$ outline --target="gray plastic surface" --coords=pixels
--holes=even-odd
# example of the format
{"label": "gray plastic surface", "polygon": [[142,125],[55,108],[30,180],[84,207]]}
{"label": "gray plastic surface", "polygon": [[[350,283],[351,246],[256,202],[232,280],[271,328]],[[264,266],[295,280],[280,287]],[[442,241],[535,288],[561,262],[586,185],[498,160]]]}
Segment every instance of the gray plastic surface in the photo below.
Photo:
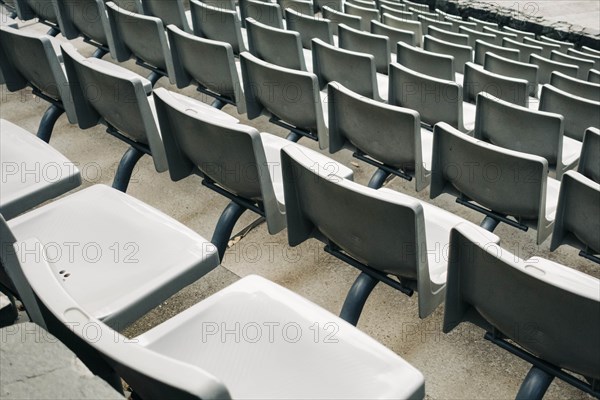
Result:
{"label": "gray plastic surface", "polygon": [[569,48],[574,48],[575,44],[573,43],[560,40],[553,39],[546,36],[540,36],[540,41],[551,44],[557,45],[560,47],[560,51],[566,53]]}
{"label": "gray plastic surface", "polygon": [[567,64],[536,55],[537,54],[530,54],[530,64],[538,65],[538,81],[540,85],[542,85],[550,82],[550,79],[552,72],[557,71],[561,72],[565,74],[576,78],[578,76],[578,72],[579,66],[572,64]]}
{"label": "gray plastic surface", "polygon": [[502,42],[502,46],[506,48],[510,48],[514,49],[519,50],[519,61],[525,63],[529,63],[530,57],[531,54],[535,54],[541,57],[544,50],[542,47],[534,45],[524,43],[513,40],[508,38],[504,38]]}
{"label": "gray plastic surface", "polygon": [[382,16],[382,23],[388,26],[401,30],[413,32],[417,46],[421,46],[423,42],[423,32],[421,22],[408,20],[404,18],[399,18],[385,12]]}
{"label": "gray plastic surface", "polygon": [[589,72],[587,79],[590,82],[600,84],[600,71],[592,69]]}
{"label": "gray plastic surface", "polygon": [[352,15],[359,16],[361,19],[361,30],[368,32],[370,31],[370,24],[371,20],[379,21],[380,19],[379,11],[375,8],[376,9],[361,6],[346,2],[344,6],[344,9],[347,14]]}
{"label": "gray plastic surface", "polygon": [[461,34],[466,34],[469,38],[468,45],[474,48],[477,40],[482,40],[486,42],[500,44],[500,41],[495,34],[486,33],[471,27],[467,27],[463,25],[459,27],[458,32]]}
{"label": "gray plastic surface", "polygon": [[249,52],[255,56],[267,62],[287,68],[306,71],[306,65],[302,49],[300,34],[297,32],[272,27],[257,21],[250,17],[246,18],[246,28],[248,36],[248,42]]}
{"label": "gray plastic surface", "polygon": [[286,25],[288,30],[299,32],[303,48],[307,49],[311,49],[313,38],[317,38],[329,44],[333,44],[333,27],[330,21],[324,18],[316,18],[311,16],[307,16],[290,9],[286,9],[284,10],[286,17]]}
{"label": "gray plastic surface", "polygon": [[246,7],[247,14],[244,21],[248,18],[251,18],[259,22],[272,27],[280,29],[284,29],[283,19],[281,7],[278,4],[269,2],[250,0],[246,0]]}
{"label": "gray plastic surface", "polygon": [[428,25],[428,31],[425,33],[435,38],[459,45],[469,46],[469,36],[465,34],[455,33],[438,27],[433,25]]}
{"label": "gray plastic surface", "polygon": [[600,129],[596,128],[588,128],[585,132],[580,160],[577,171],[597,183],[600,183]]}
{"label": "gray plastic surface", "polygon": [[483,65],[485,56],[486,53],[491,52],[499,56],[516,61],[520,60],[520,51],[516,49],[507,48],[480,40],[476,40],[474,51],[474,61],[476,64]]}
{"label": "gray plastic surface", "polygon": [[560,50],[561,46],[557,44],[552,43],[545,41],[536,40],[529,37],[523,37],[523,43],[528,45],[540,47],[542,48],[542,52],[541,57],[549,58],[552,50]]}
{"label": "gray plastic surface", "polygon": [[397,48],[397,62],[402,65],[414,71],[418,71],[423,74],[440,79],[449,80],[454,80],[454,58],[449,55],[432,52],[424,50],[418,47],[411,46],[403,43],[398,43]]}
{"label": "gray plastic surface", "polygon": [[231,44],[234,54],[238,55],[247,49],[242,37],[240,19],[236,11],[227,9],[214,7],[203,3],[197,0],[190,0],[190,8],[193,24],[193,31],[195,35],[208,39],[222,41]]}
{"label": "gray plastic surface", "polygon": [[464,74],[464,65],[468,62],[473,62],[473,49],[469,46],[464,46],[458,45],[441,40],[425,34],[424,38],[423,47],[425,50],[441,54],[446,54],[454,57],[454,73]]}
{"label": "gray plastic surface", "polygon": [[355,29],[362,29],[362,20],[360,16],[352,15],[341,12],[333,9],[328,6],[322,6],[322,12],[323,18],[327,19],[331,22],[332,26],[334,32],[337,32],[338,24],[344,24]]}
{"label": "gray plastic surface", "polygon": [[391,54],[389,48],[389,39],[387,36],[377,35],[358,30],[348,27],[341,23],[338,27],[338,36],[340,48],[356,52],[367,53],[373,55],[377,72],[387,75],[388,71],[388,67],[391,60]]}
{"label": "gray plastic surface", "polygon": [[535,39],[535,33],[533,32],[525,31],[513,28],[509,26],[506,25],[502,27],[503,30],[508,32],[517,36],[514,40],[516,40],[522,42],[524,37],[529,37]]}
{"label": "gray plastic surface", "polygon": [[556,61],[566,64],[571,64],[579,66],[577,77],[580,79],[586,79],[590,70],[594,67],[594,61],[579,57],[571,54],[567,54],[554,50],[550,54],[550,59]]}
{"label": "gray plastic surface", "polygon": [[144,14],[157,17],[162,20],[165,26],[172,24],[185,31],[191,33],[192,31],[186,14],[184,0],[142,0],[142,6]]}
{"label": "gray plastic surface", "polygon": [[395,54],[396,50],[396,46],[398,42],[406,43],[412,46],[416,46],[416,40],[414,32],[399,29],[389,26],[377,21],[371,21],[371,33],[378,35],[387,36],[388,38],[389,52]]}
{"label": "gray plastic surface", "polygon": [[528,95],[531,97],[538,97],[538,80],[537,76],[538,72],[538,66],[502,57],[494,53],[486,53],[485,56],[483,65],[484,69],[493,73],[510,77],[527,80],[528,84]]}
{"label": "gray plastic surface", "polygon": [[551,74],[550,81],[550,85],[551,85],[559,89],[574,95],[598,102],[600,99],[600,84],[593,83],[566,75],[560,72],[556,71]]}
{"label": "gray plastic surface", "polygon": [[523,79],[513,78],[487,71],[479,66],[472,63],[466,63],[464,72],[463,95],[463,100],[471,103],[475,103],[478,93],[483,92],[489,93],[496,97],[527,108],[529,104],[529,82]]}
{"label": "gray plastic surface", "polygon": [[567,54],[576,57],[585,59],[590,60],[594,62],[594,66],[593,68],[597,70],[600,69],[600,55],[596,55],[581,51],[576,50],[572,48],[568,48],[567,50]]}
{"label": "gray plastic surface", "polygon": [[453,25],[449,22],[439,21],[441,20],[426,17],[422,15],[418,15],[417,19],[420,23],[421,21],[423,35],[424,34],[425,36],[428,32],[428,27],[433,26],[438,28],[442,30],[445,30],[451,33],[453,29]]}

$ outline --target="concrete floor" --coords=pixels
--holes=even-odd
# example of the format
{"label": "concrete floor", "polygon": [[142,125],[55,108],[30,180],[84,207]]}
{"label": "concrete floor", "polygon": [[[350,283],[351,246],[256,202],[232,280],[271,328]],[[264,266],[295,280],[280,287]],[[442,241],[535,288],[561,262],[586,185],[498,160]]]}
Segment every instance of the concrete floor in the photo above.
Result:
{"label": "concrete floor", "polygon": [[[424,321],[417,317],[417,295],[410,298],[380,283],[370,297],[358,326],[421,370],[425,377],[427,397],[433,399],[506,399],[514,397],[529,368],[527,364],[483,339],[484,332],[475,326],[464,324],[447,336],[442,333],[443,306]],[[298,293],[334,313],[338,314],[346,293],[358,273],[354,269],[325,253],[322,244],[313,240],[293,249],[287,245],[286,231],[271,237],[263,223],[228,250],[221,266],[199,281],[178,293],[125,331],[128,336],[140,334],[247,274],[261,275]],[[155,171],[151,159],[146,156],[140,161],[129,188],[128,193],[172,216],[209,239],[219,215],[228,202],[224,198],[202,186],[198,177],[191,177],[179,182],[172,182],[167,173],[159,174]],[[101,126],[82,131],[62,116],[56,126],[50,143],[79,166],[84,180],[81,189],[96,183],[111,184],[118,162],[128,146],[105,133]],[[577,251],[564,246],[554,253],[549,253],[549,240],[540,246],[535,245],[535,231],[522,232],[501,224],[497,231],[503,247],[523,258],[537,254],[600,278],[600,267],[576,255]],[[0,116],[34,133],[47,104],[33,97],[30,90],[10,94],[2,84]],[[445,196],[429,201],[429,189],[415,193],[413,184],[396,178],[389,183],[388,187],[430,202],[476,223],[480,222],[482,216],[455,203],[453,198]],[[355,161],[348,152],[343,151],[331,157],[354,169],[356,182],[366,184],[374,169],[364,163]],[[576,399],[592,398],[560,381],[554,381],[545,399],[571,398]],[[251,121],[237,115],[233,107],[228,106],[224,110],[260,130],[283,136],[287,133],[262,118]],[[255,220],[257,216],[246,213],[233,231],[238,232]],[[76,45],[84,55],[91,55],[94,49],[77,39]],[[34,24],[26,24],[25,30],[43,32],[47,28]],[[128,61],[124,66],[143,75],[148,73]],[[196,98],[202,98],[192,87],[181,92]],[[163,78],[157,85],[178,91]],[[301,144],[316,149],[316,143],[303,139]]]}

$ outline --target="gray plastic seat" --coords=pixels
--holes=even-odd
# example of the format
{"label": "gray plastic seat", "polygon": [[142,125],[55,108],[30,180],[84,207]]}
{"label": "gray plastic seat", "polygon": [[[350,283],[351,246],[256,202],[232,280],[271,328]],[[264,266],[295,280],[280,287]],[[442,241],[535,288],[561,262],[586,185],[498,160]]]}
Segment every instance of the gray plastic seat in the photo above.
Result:
{"label": "gray plastic seat", "polygon": [[473,49],[469,46],[462,46],[451,43],[426,35],[424,38],[423,48],[428,51],[437,53],[450,55],[454,57],[454,73],[464,74],[464,67],[467,62],[473,61]]}
{"label": "gray plastic seat", "polygon": [[504,47],[486,42],[480,40],[476,40],[474,51],[474,61],[476,64],[483,65],[486,53],[491,52],[499,56],[516,61],[520,60],[520,50],[514,49]]}
{"label": "gray plastic seat", "polygon": [[315,74],[303,71],[288,69],[268,63],[246,52],[240,56],[242,71],[244,90],[247,108],[247,118],[251,120],[264,114],[268,116],[271,122],[290,130],[290,139],[296,141],[305,136],[318,141],[321,149],[326,148],[329,142],[326,122],[327,118],[324,114],[327,109],[323,105],[326,94],[320,92],[318,79]]}
{"label": "gray plastic seat", "polygon": [[[152,90],[151,82],[141,76],[119,66],[96,58],[84,58],[69,42],[61,45],[66,70],[70,80],[71,93],[74,100],[78,124],[81,129],[87,129],[102,124],[107,126],[107,132],[130,146],[119,164],[112,186],[125,192],[137,161],[145,154],[152,156],[156,172],[163,172],[168,169],[161,135],[157,125],[151,94]],[[191,99],[190,102],[200,103]]]}
{"label": "gray plastic seat", "polygon": [[462,26],[460,26],[458,30],[459,33],[468,35],[469,38],[468,45],[474,48],[477,40],[482,40],[486,42],[491,43],[500,44],[500,41],[496,35],[482,32],[473,28]]}
{"label": "gray plastic seat", "polygon": [[414,8],[420,11],[425,12],[429,12],[430,8],[428,4],[425,4],[408,0],[401,0],[403,4],[410,8]]}
{"label": "gray plastic seat", "polygon": [[234,105],[237,109],[238,115],[246,112],[245,100],[243,90],[240,64],[235,60],[232,46],[228,43],[206,39],[187,33],[171,24],[167,29],[174,66],[175,80],[178,88],[184,88],[195,82],[198,86],[198,91],[215,98],[213,105],[217,108],[221,108],[228,104]]}
{"label": "gray plastic seat", "polygon": [[[113,0],[114,3],[121,8],[134,13],[143,13],[143,7],[141,3],[142,0]],[[106,0],[102,0],[106,2],[108,1]]]}
{"label": "gray plastic seat", "polygon": [[317,12],[319,11],[324,12],[323,7],[327,7],[333,10],[340,11],[342,11],[342,7],[343,0],[313,0],[316,13]]}
{"label": "gray plastic seat", "polygon": [[432,52],[424,50],[418,47],[411,46],[404,43],[398,43],[397,48],[397,62],[402,65],[410,69],[432,77],[447,80],[455,80],[454,65],[454,58],[449,55]]}
{"label": "gray plastic seat", "polygon": [[463,100],[472,103],[476,103],[477,95],[481,92],[485,92],[508,102],[525,107],[529,107],[529,82],[523,79],[514,78],[490,72],[475,64],[468,62],[465,66],[465,70],[463,86]]}
{"label": "gray plastic seat", "polygon": [[391,60],[391,55],[390,51],[389,40],[387,36],[377,35],[350,28],[341,23],[338,27],[338,32],[339,48],[357,52],[365,53],[373,55],[377,73],[388,75],[388,67]]}
{"label": "gray plastic seat", "polygon": [[[600,348],[598,344],[600,329],[598,310],[600,303],[600,282],[591,276],[555,262],[538,257],[525,260],[498,246],[487,242],[483,237],[460,226],[451,232],[443,331],[447,334],[463,322],[470,322],[487,331],[484,338],[533,365],[516,395],[516,399],[541,399],[555,376],[594,396],[598,395],[597,383],[600,378]],[[585,376],[587,381],[567,373],[563,369]]]}
{"label": "gray plastic seat", "polygon": [[415,14],[409,11],[405,10],[400,10],[396,9],[382,3],[379,9],[382,16],[385,13],[398,18],[401,19],[417,21],[417,14]]}
{"label": "gray plastic seat", "polygon": [[192,31],[191,27],[192,23],[190,12],[185,10],[185,5],[183,0],[171,0],[167,1],[161,0],[141,0],[143,13],[146,15],[153,16],[161,19],[166,27],[168,25],[173,25],[186,32],[191,33]]}
{"label": "gray plastic seat", "polygon": [[416,46],[416,40],[414,32],[399,29],[389,26],[377,21],[371,21],[371,33],[378,35],[388,36],[389,52],[395,54],[396,48],[398,42],[406,43],[412,46]]}
{"label": "gray plastic seat", "polygon": [[137,64],[151,71],[147,79],[154,85],[162,77],[167,77],[171,83],[175,83],[173,65],[165,28],[160,18],[134,13],[118,7],[113,1],[106,3],[114,45],[114,51],[117,61],[124,62],[131,58],[135,59]]}
{"label": "gray plastic seat", "polygon": [[522,42],[524,37],[529,37],[535,39],[535,33],[533,32],[525,31],[518,29],[513,28],[509,26],[503,26],[502,29],[503,30],[512,34],[515,34],[516,36],[515,40]]}
{"label": "gray plastic seat", "polygon": [[[340,315],[346,321],[356,324],[368,295],[380,281],[408,295],[418,292],[419,317],[424,318],[431,314],[443,300],[445,281],[446,259],[432,248],[445,248],[451,227],[464,224],[486,236],[491,243],[499,240],[496,236],[455,215],[409,196],[386,188],[377,190],[363,186],[343,178],[323,166],[315,166],[300,148],[285,147],[282,151],[282,163],[289,245],[294,247],[311,238],[316,238],[326,244],[325,251],[362,271],[348,294]],[[390,275],[399,278],[400,282],[390,278]]]}
{"label": "gray plastic seat", "polygon": [[18,126],[4,119],[0,119],[0,159],[2,163],[2,190],[0,190],[0,214],[8,220],[46,201],[57,197],[81,185],[81,178],[79,170],[73,163],[45,142]]}
{"label": "gray plastic seat", "polygon": [[560,51],[564,53],[566,53],[569,48],[574,48],[576,44],[560,40],[553,39],[546,36],[540,36],[540,41],[552,44],[557,45],[560,47]]}
{"label": "gray plastic seat", "polygon": [[561,114],[564,118],[564,135],[582,142],[585,131],[590,127],[600,128],[600,102],[590,100],[571,94],[547,84],[541,87],[539,110]]}
{"label": "gray plastic seat", "polygon": [[376,9],[358,6],[347,2],[344,5],[345,14],[353,15],[361,17],[361,30],[368,32],[370,31],[371,20],[379,21],[380,19],[379,11]]}
{"label": "gray plastic seat", "polygon": [[374,9],[378,9],[378,7],[376,1],[366,0],[348,0],[344,3],[347,4],[351,4],[356,6],[369,8]]}
{"label": "gray plastic seat", "polygon": [[[374,56],[370,54],[356,52],[338,48],[325,43],[317,39],[313,39],[313,71],[318,78],[319,86],[322,91],[329,82],[336,81],[348,88],[362,95],[378,101],[387,101],[388,80],[387,76],[376,72],[376,66]],[[352,68],[348,68],[351,64]]]}
{"label": "gray plastic seat", "polygon": [[301,43],[300,34],[297,32],[275,28],[261,23],[249,17],[246,20],[246,29],[248,36],[248,42],[249,52],[255,56],[267,62],[287,68],[307,71],[307,66],[312,71],[312,53],[308,50],[304,51]]}
{"label": "gray plastic seat", "polygon": [[374,101],[359,95],[336,82],[328,84],[329,128],[329,152],[333,154],[345,148],[353,152],[354,157],[378,168],[377,172],[373,175],[368,186],[376,189],[380,188],[390,175],[398,176],[409,181],[415,178],[415,190],[420,191],[429,185],[433,138],[432,133],[421,127],[419,114],[415,111]]}
{"label": "gray plastic seat", "polygon": [[502,41],[502,47],[509,48],[519,50],[519,61],[525,63],[529,63],[530,57],[531,54],[535,54],[541,57],[544,49],[542,47],[528,44],[519,42],[505,37]]}
{"label": "gray plastic seat", "polygon": [[413,13],[417,20],[419,16],[423,16],[435,20],[439,20],[443,21],[443,18],[436,13],[434,13],[417,8],[413,6],[408,6],[408,11]]}
{"label": "gray plastic seat", "polygon": [[590,70],[594,67],[594,61],[590,60],[563,53],[553,50],[550,55],[550,59],[556,61],[566,64],[571,64],[579,66],[577,78],[581,79],[586,79]]}
{"label": "gray plastic seat", "polygon": [[567,54],[576,57],[585,59],[590,60],[594,62],[594,64],[593,68],[597,70],[600,69],[600,55],[596,55],[590,54],[586,52],[576,50],[572,48],[568,48],[567,50]]}
{"label": "gray plastic seat", "polygon": [[494,29],[499,29],[499,28],[498,24],[494,22],[486,21],[469,16],[467,19],[470,22],[476,23],[477,25],[477,30],[482,31],[483,31],[483,27],[490,27]]}
{"label": "gray plastic seat", "polygon": [[564,137],[563,130],[563,117],[558,114],[534,110],[513,104],[488,94],[478,94],[477,99],[476,121],[474,132],[474,137],[501,147],[520,152],[537,155],[545,158],[548,163],[549,170],[554,171],[557,180],[561,180],[563,173],[573,168],[577,165],[582,148],[582,143],[569,137]]}
{"label": "gray plastic seat", "polygon": [[43,116],[38,127],[37,136],[45,142],[49,142],[55,123],[62,114],[66,113],[69,122],[73,124],[77,122],[77,117],[69,88],[69,84],[58,55],[60,51],[55,39],[46,35],[41,35],[0,25],[0,66],[8,91],[14,92],[31,86],[34,95],[51,104]]}
{"label": "gray plastic seat", "polygon": [[524,37],[522,43],[542,48],[542,52],[541,56],[549,58],[552,50],[560,50],[562,47],[557,44],[551,43],[551,42],[536,40],[529,37]]}
{"label": "gray plastic seat", "polygon": [[404,11],[408,9],[407,5],[404,3],[399,1],[391,0],[379,0],[378,2],[380,8],[385,5],[393,8],[399,10]]}
{"label": "gray plastic seat", "polygon": [[244,19],[244,23],[248,17],[263,24],[280,29],[284,29],[283,16],[282,10],[279,4],[257,0],[246,0],[247,7],[246,10],[247,14]]}
{"label": "gray plastic seat", "polygon": [[311,16],[307,16],[290,9],[286,9],[284,10],[286,17],[286,25],[288,30],[297,32],[300,34],[301,42],[304,49],[312,49],[312,39],[317,38],[329,44],[334,44],[333,37],[333,26],[329,20],[322,18],[316,18]]}
{"label": "gray plastic seat", "polygon": [[539,66],[508,59],[492,53],[486,53],[484,60],[484,69],[493,73],[510,77],[527,80],[528,84],[528,93],[529,97],[538,97],[538,80],[537,75]]}
{"label": "gray plastic seat", "polygon": [[588,128],[584,135],[581,155],[577,171],[597,183],[600,183],[600,129],[596,128]]}
{"label": "gray plastic seat", "polygon": [[390,79],[389,98],[388,103],[415,110],[419,112],[422,123],[431,128],[440,121],[446,122],[452,126],[464,132],[468,132],[473,129],[475,121],[475,105],[463,101],[463,90],[461,85],[452,80],[445,80],[431,77],[396,63],[391,63],[389,75]]}
{"label": "gray plastic seat", "polygon": [[600,71],[598,70],[591,69],[588,74],[587,80],[590,82],[595,83],[600,83]]}
{"label": "gray plastic seat", "polygon": [[514,40],[519,40],[517,35],[507,31],[500,30],[500,28],[495,28],[488,26],[483,26],[482,31],[482,32],[486,33],[490,33],[496,35],[498,41],[497,45],[501,45],[501,41],[505,38],[506,38]]}
{"label": "gray plastic seat", "polygon": [[[71,40],[81,36],[85,42],[97,47],[94,57],[101,58],[112,50],[114,46],[113,40],[104,0],[54,0],[58,21],[62,35],[67,39]],[[116,54],[112,54],[113,58],[116,58]]]}
{"label": "gray plastic seat", "polygon": [[557,71],[556,71],[551,74],[550,83],[554,87],[576,96],[582,97],[593,101],[600,102],[600,84],[596,84],[569,76]]}
{"label": "gray plastic seat", "polygon": [[572,64],[567,64],[560,62],[551,60],[547,58],[539,56],[535,54],[530,54],[530,64],[538,65],[538,80],[539,84],[545,84],[550,82],[552,72],[557,71],[576,78],[579,73],[579,66]]}
{"label": "gray plastic seat", "polygon": [[[315,399],[339,396],[344,397],[378,398],[385,397],[422,399],[425,394],[423,375],[407,362],[372,338],[320,307],[289,290],[255,275],[245,277],[147,332],[130,340],[96,319],[62,289],[56,279],[41,269],[25,265],[24,269],[44,313],[38,323],[56,328],[58,338],[76,348],[94,373],[104,372],[104,376],[115,385],[121,385],[120,376],[132,387],[134,397],[141,399],[175,398],[184,400],[246,398],[275,399]],[[222,340],[221,334],[208,333],[211,328],[223,329],[237,326],[252,326],[251,333],[257,328],[259,336],[248,336],[240,341]],[[288,338],[287,327],[291,317],[300,331],[313,331],[332,344],[315,343],[311,335],[304,335],[293,343]],[[99,340],[90,340],[86,327],[96,327]],[[337,327],[334,340],[329,339],[330,326]],[[273,328],[273,341],[269,340],[269,332],[262,331],[263,327]],[[295,384],[285,380],[294,375]]]}
{"label": "gray plastic seat", "polygon": [[543,243],[551,233],[554,220],[560,182],[548,177],[548,161],[543,157],[514,151],[481,141],[463,133],[444,123],[438,123],[434,128],[434,151],[432,159],[432,177],[430,189],[430,198],[435,198],[445,193],[455,196],[458,202],[485,215],[482,226],[492,232],[501,221],[522,230],[533,228],[537,230],[537,245]]}
{"label": "gray plastic seat", "polygon": [[455,18],[446,16],[444,16],[444,20],[452,25],[452,31],[458,34],[461,27],[466,27],[474,30],[478,29],[476,24],[471,22],[465,21],[459,18]]}
{"label": "gray plastic seat", "polygon": [[465,46],[469,45],[469,36],[465,34],[461,34],[452,32],[442,29],[441,29],[433,25],[429,25],[426,34],[435,38],[451,43],[459,45],[465,45]]}
{"label": "gray plastic seat", "polygon": [[600,55],[600,50],[594,49],[588,46],[582,46],[580,50],[581,51],[590,54],[598,56]]}
{"label": "gray plastic seat", "polygon": [[[236,221],[245,210],[250,210],[266,218],[269,234],[276,234],[285,228],[285,206],[281,174],[280,149],[286,146],[301,146],[271,134],[261,133],[249,126],[238,124],[236,119],[222,112],[206,106],[193,108],[178,95],[161,87],[154,92],[159,123],[164,135],[164,140],[170,176],[173,181],[178,181],[195,173],[203,178],[203,184],[231,200],[230,204],[224,211],[216,227],[211,241],[217,248],[222,259]],[[312,158],[314,163],[325,163],[331,160],[317,152],[303,148],[307,155]],[[330,166],[343,176],[351,177],[353,171],[334,161]]]}
{"label": "gray plastic seat", "polygon": [[[283,14],[283,18],[287,20],[285,10],[290,9],[298,14],[305,15],[309,17],[314,17],[315,14],[314,7],[312,0],[277,0],[277,4],[278,3]],[[289,30],[289,26],[285,25]]]}
{"label": "gray plastic seat", "polygon": [[194,35],[208,39],[229,43],[232,47],[234,54],[238,55],[242,52],[246,51],[247,47],[242,32],[240,19],[236,11],[227,9],[214,7],[203,3],[197,0],[190,0],[190,8],[193,25],[193,29]]}
{"label": "gray plastic seat", "polygon": [[411,32],[414,34],[415,41],[417,46],[421,46],[423,42],[423,34],[422,27],[420,22],[402,19],[393,16],[385,12],[382,16],[382,23],[388,26],[398,29]]}
{"label": "gray plastic seat", "polygon": [[15,0],[14,2],[16,14],[21,21],[26,21],[37,18],[39,22],[50,27],[50,30],[46,33],[51,36],[56,36],[60,33],[60,28],[53,1],[45,0]]}
{"label": "gray plastic seat", "polygon": [[568,171],[563,178],[559,198],[555,224],[550,248],[553,252],[564,243],[581,250],[580,255],[600,264],[600,220],[598,216],[600,193],[600,184],[575,171]]}
{"label": "gray plastic seat", "polygon": [[422,15],[418,15],[418,21],[421,22],[423,34],[424,35],[428,34],[428,27],[433,26],[452,33],[453,27],[452,23],[442,21],[424,16]]}
{"label": "gray plastic seat", "polygon": [[340,24],[344,24],[352,28],[362,30],[363,23],[362,22],[362,18],[359,16],[347,14],[337,10],[335,10],[327,6],[322,6],[322,13],[323,17],[331,22],[332,26],[334,32],[337,32],[338,26]]}
{"label": "gray plastic seat", "polygon": [[[19,264],[32,263],[34,269],[46,271],[45,275],[56,281],[56,286],[77,300],[82,310],[114,328],[123,329],[181,289],[191,284],[219,265],[219,259],[215,246],[179,222],[135,198],[103,185],[95,185],[48,204],[6,222],[0,217],[0,226],[2,245],[2,264],[26,307],[30,304],[30,291]],[[33,253],[24,259],[19,253],[19,247]],[[28,313],[36,321],[35,309],[27,308]]]}

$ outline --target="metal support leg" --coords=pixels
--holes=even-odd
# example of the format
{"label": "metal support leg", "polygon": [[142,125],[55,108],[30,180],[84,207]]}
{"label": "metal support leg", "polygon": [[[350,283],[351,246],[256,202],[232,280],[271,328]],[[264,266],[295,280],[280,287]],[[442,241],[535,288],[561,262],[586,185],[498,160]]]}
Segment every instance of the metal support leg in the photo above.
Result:
{"label": "metal support leg", "polygon": [[61,108],[53,104],[46,111],[41,119],[37,134],[37,137],[49,143],[52,133],[55,124],[59,117],[64,113],[64,109]]}
{"label": "metal support leg", "polygon": [[105,49],[101,48],[97,48],[93,54],[92,55],[93,58],[101,59],[102,58],[108,53]]}
{"label": "metal support leg", "polygon": [[356,327],[359,318],[368,297],[379,281],[376,279],[363,272],[356,279],[347,295],[340,314],[340,317]]}
{"label": "metal support leg", "polygon": [[234,227],[240,216],[247,210],[233,200],[225,209],[222,213],[217,224],[211,240],[211,241],[217,248],[221,262],[222,260]]}
{"label": "metal support leg", "polygon": [[52,27],[47,33],[47,35],[54,37],[56,37],[60,32],[60,30],[54,27]]}
{"label": "metal support leg", "polygon": [[217,109],[221,110],[227,103],[219,99],[216,99],[212,102],[211,106]]}
{"label": "metal support leg", "polygon": [[482,228],[490,232],[493,232],[499,224],[501,222],[489,216],[486,216],[480,225]]}
{"label": "metal support leg", "polygon": [[554,377],[555,376],[549,374],[534,366],[533,366],[528,373],[517,394],[516,400],[541,400],[546,392]]}
{"label": "metal support leg", "polygon": [[113,183],[112,187],[121,191],[126,192],[133,170],[136,164],[139,160],[144,154],[143,152],[131,146],[123,156],[119,164]]}
{"label": "metal support leg", "polygon": [[382,169],[378,169],[371,178],[368,184],[368,187],[371,188],[377,189],[381,188],[390,174]]}
{"label": "metal support leg", "polygon": [[292,142],[297,143],[302,137],[303,136],[293,131],[290,131],[290,132],[286,138],[288,140]]}
{"label": "metal support leg", "polygon": [[155,71],[153,71],[149,74],[147,78],[151,83],[151,85],[153,88],[158,81],[163,75],[160,74]]}

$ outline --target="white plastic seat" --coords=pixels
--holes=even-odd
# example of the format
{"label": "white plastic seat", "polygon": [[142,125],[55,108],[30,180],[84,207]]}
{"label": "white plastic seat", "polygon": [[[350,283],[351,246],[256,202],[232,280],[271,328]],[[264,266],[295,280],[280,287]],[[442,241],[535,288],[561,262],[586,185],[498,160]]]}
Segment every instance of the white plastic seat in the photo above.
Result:
{"label": "white plastic seat", "polygon": [[[434,128],[434,148],[430,197],[435,198],[446,192],[456,197],[458,202],[487,216],[481,224],[492,232],[501,221],[522,230],[526,230],[531,227],[537,230],[537,245],[543,243],[551,233],[557,205],[560,182],[548,176],[548,161],[544,158],[503,148],[474,138],[455,129],[446,123],[440,122]],[[506,218],[512,215],[516,220]]]}
{"label": "white plastic seat", "polygon": [[[9,246],[16,242],[26,241],[15,248],[19,261],[24,262],[23,254],[28,254],[39,263],[36,268],[45,268],[81,306],[86,312],[114,328],[122,329],[182,288],[192,283],[219,265],[219,259],[215,246],[178,222],[132,197],[103,185],[95,185],[15,218],[5,224],[0,223],[3,246]],[[17,260],[4,255],[2,262],[20,294],[26,296],[26,282],[19,279]]]}
{"label": "white plastic seat", "polygon": [[473,49],[469,46],[458,45],[441,40],[428,35],[424,35],[423,49],[432,52],[454,56],[454,70],[456,74],[464,74],[464,67],[467,62],[473,62]]}
{"label": "white plastic seat", "polygon": [[331,8],[328,6],[322,6],[322,12],[323,18],[327,19],[331,22],[332,26],[334,32],[337,32],[338,26],[340,24],[344,24],[352,28],[361,30],[363,26],[362,18],[360,16],[348,14]]}
{"label": "white plastic seat", "polygon": [[81,177],[78,168],[69,160],[49,145],[34,135],[4,119],[0,119],[0,160],[2,167],[2,188],[0,192],[0,213],[8,220],[46,201],[59,196],[81,185]]}
{"label": "white plastic seat", "polygon": [[[329,44],[333,44],[333,38],[334,34],[332,24],[330,20],[323,18],[317,18],[313,16],[308,16],[288,8],[289,9],[284,9],[286,21],[286,26],[288,30],[295,31],[300,34],[301,41],[304,49],[312,49],[312,38],[318,38]],[[312,68],[312,53],[310,57],[311,62],[306,64]],[[307,55],[305,51],[305,59]]]}
{"label": "white plastic seat", "polygon": [[[600,280],[579,271],[546,259],[535,257],[526,260],[488,241],[477,233],[459,226],[451,233],[445,309],[443,331],[447,333],[463,322],[470,322],[486,330],[486,339],[533,365],[516,396],[517,399],[541,399],[555,376],[588,393],[597,396],[600,377],[600,348],[597,341],[600,336],[600,319],[598,315],[600,304]],[[569,371],[585,376],[585,380],[565,371]]]}
{"label": "white plastic seat", "polygon": [[377,8],[370,8],[362,6],[358,4],[353,4],[346,1],[344,5],[344,10],[346,14],[358,16],[361,18],[361,30],[368,32],[370,31],[371,20],[380,21],[380,14]]}
{"label": "white plastic seat", "polygon": [[[106,365],[128,382],[137,398],[147,399],[159,397],[184,399],[229,398],[291,399],[354,398],[401,398],[422,399],[424,395],[424,379],[421,373],[397,355],[367,335],[311,302],[294,293],[258,276],[248,276],[134,339],[132,343],[91,316],[61,288],[57,281],[35,265],[25,265],[24,270],[42,304],[48,311],[44,316],[63,325],[75,322],[75,328],[60,338],[68,343],[80,345],[82,351],[92,351],[95,357],[87,362],[92,371]],[[83,327],[87,323],[95,325],[100,332],[97,342],[87,339]],[[239,328],[238,336],[230,333]]]}
{"label": "white plastic seat", "polygon": [[[356,324],[368,295],[378,282],[383,282],[408,295],[418,291],[419,317],[424,318],[431,314],[443,300],[447,259],[438,252],[447,244],[449,231],[455,226],[465,224],[479,231],[491,242],[498,243],[498,237],[451,213],[420,201],[414,198],[389,189],[376,190],[350,181],[321,165],[315,165],[300,147],[285,147],[281,158],[283,169],[289,244],[294,247],[311,238],[316,238],[327,244],[325,251],[362,271],[349,293],[340,315],[352,324]],[[398,277],[400,282],[390,279],[388,275]]]}

